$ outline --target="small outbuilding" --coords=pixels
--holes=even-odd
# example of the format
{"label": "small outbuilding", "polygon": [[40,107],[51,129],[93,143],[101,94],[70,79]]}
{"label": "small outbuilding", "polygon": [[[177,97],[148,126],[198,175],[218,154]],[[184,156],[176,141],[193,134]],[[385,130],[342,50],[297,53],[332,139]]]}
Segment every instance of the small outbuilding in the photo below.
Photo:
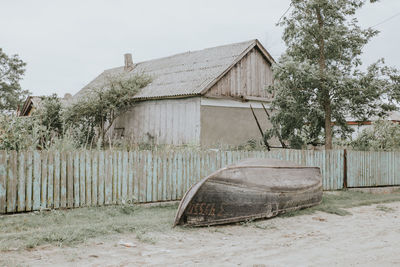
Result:
{"label": "small outbuilding", "polygon": [[40,106],[41,98],[40,96],[28,96],[26,100],[24,102],[22,106],[23,107],[18,108],[17,113],[18,116],[31,116],[34,111],[35,110]]}
{"label": "small outbuilding", "polygon": [[[26,116],[32,116],[35,110],[39,109],[41,106],[43,99],[47,97],[45,96],[28,96],[21,107],[18,108],[17,112],[17,116],[23,117]],[[59,98],[62,105],[66,105],[72,98],[72,94],[66,93],[63,98]]]}
{"label": "small outbuilding", "polygon": [[131,54],[125,54],[125,65],[120,67],[106,70],[72,97],[76,100],[83,96],[87,90],[101,83],[108,75],[131,74],[146,74],[152,76],[152,82],[141,90],[134,98],[138,101],[131,109],[118,118],[113,127],[113,134],[140,143],[169,144],[179,145],[188,144],[206,146],[224,145],[235,146],[243,144],[252,139],[261,139],[259,130],[250,109],[250,105],[253,107],[264,131],[271,126],[261,105],[269,106],[272,96],[266,89],[274,82],[271,67],[274,60],[257,39],[248,41],[183,53],[167,57],[137,63],[133,63]]}

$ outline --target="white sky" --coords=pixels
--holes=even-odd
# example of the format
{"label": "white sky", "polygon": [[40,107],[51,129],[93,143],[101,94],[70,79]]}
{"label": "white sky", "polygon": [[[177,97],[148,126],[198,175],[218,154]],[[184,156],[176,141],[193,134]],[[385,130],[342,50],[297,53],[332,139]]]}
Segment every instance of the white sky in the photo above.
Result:
{"label": "white sky", "polygon": [[[0,46],[8,55],[17,53],[27,64],[25,77],[21,84],[35,95],[48,95],[54,93],[62,96],[66,93],[74,94],[105,69],[123,65],[123,54],[128,52],[133,54],[134,62],[172,55],[177,53],[258,38],[276,60],[285,48],[281,38],[282,29],[274,25],[289,6],[291,0],[197,0],[170,0],[166,1],[158,0],[34,0],[0,0]],[[382,32],[364,48],[363,62],[369,64],[384,56],[387,64],[400,68],[400,58],[399,49],[400,37],[398,29],[400,25],[400,16],[397,16],[376,28]],[[400,0],[382,0],[374,4],[368,4],[357,14],[362,27],[372,26],[400,12]]]}

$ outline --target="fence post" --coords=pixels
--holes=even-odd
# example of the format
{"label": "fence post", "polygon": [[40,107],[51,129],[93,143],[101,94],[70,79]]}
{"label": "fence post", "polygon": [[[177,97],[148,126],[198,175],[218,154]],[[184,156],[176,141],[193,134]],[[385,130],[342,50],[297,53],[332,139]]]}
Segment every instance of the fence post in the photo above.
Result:
{"label": "fence post", "polygon": [[343,189],[346,189],[347,187],[347,151],[348,150],[344,149],[343,158],[343,172],[344,170],[343,177]]}

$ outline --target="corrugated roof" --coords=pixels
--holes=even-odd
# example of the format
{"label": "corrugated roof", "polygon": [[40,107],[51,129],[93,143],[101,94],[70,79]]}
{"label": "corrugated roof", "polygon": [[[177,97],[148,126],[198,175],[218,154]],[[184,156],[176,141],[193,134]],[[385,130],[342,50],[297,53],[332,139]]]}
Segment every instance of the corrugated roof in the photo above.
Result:
{"label": "corrugated roof", "polygon": [[104,78],[110,75],[126,75],[145,74],[150,75],[153,79],[151,83],[140,91],[134,98],[138,99],[170,97],[202,94],[203,90],[228,69],[251,48],[258,44],[258,40],[253,40],[244,42],[209,48],[197,51],[192,51],[171,56],[142,62],[135,64],[130,72],[125,71],[123,66],[111,69],[105,71],[77,93],[73,98],[77,99],[83,96],[87,88],[93,88],[100,85],[104,82]]}

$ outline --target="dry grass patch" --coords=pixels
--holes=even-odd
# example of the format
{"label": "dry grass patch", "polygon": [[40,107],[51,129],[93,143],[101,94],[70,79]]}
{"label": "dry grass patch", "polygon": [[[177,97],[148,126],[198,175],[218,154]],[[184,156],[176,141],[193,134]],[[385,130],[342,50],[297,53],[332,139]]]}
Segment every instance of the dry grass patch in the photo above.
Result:
{"label": "dry grass patch", "polygon": [[[200,231],[195,227],[180,227],[172,228],[175,213],[178,207],[177,202],[160,206],[130,205],[79,208],[75,209],[34,212],[22,214],[0,216],[0,250],[10,250],[27,249],[42,245],[65,246],[71,246],[84,242],[89,239],[122,233],[135,234],[138,241],[153,244],[157,242],[157,234],[172,231]],[[341,215],[346,215],[351,213],[344,209],[358,206],[400,201],[400,191],[389,194],[374,194],[345,191],[331,193],[325,193],[321,204],[311,208],[293,212],[282,215],[284,217],[313,213],[319,211]],[[266,230],[273,230],[278,227],[271,220],[250,221],[242,222],[241,225]],[[214,232],[228,233],[223,226],[208,228]],[[386,213],[392,211],[387,206],[380,205],[376,208]]]}
{"label": "dry grass patch", "polygon": [[166,205],[154,207],[147,207],[139,205],[95,207],[91,207],[63,210],[57,210],[11,215],[0,216],[0,249],[5,250],[27,248],[33,248],[40,245],[49,244],[60,246],[66,245],[68,246],[80,243],[95,237],[120,233],[135,233],[139,241],[151,243],[157,242],[149,236],[149,232],[165,232],[171,229],[172,222],[177,206],[176,204],[166,204]]}

